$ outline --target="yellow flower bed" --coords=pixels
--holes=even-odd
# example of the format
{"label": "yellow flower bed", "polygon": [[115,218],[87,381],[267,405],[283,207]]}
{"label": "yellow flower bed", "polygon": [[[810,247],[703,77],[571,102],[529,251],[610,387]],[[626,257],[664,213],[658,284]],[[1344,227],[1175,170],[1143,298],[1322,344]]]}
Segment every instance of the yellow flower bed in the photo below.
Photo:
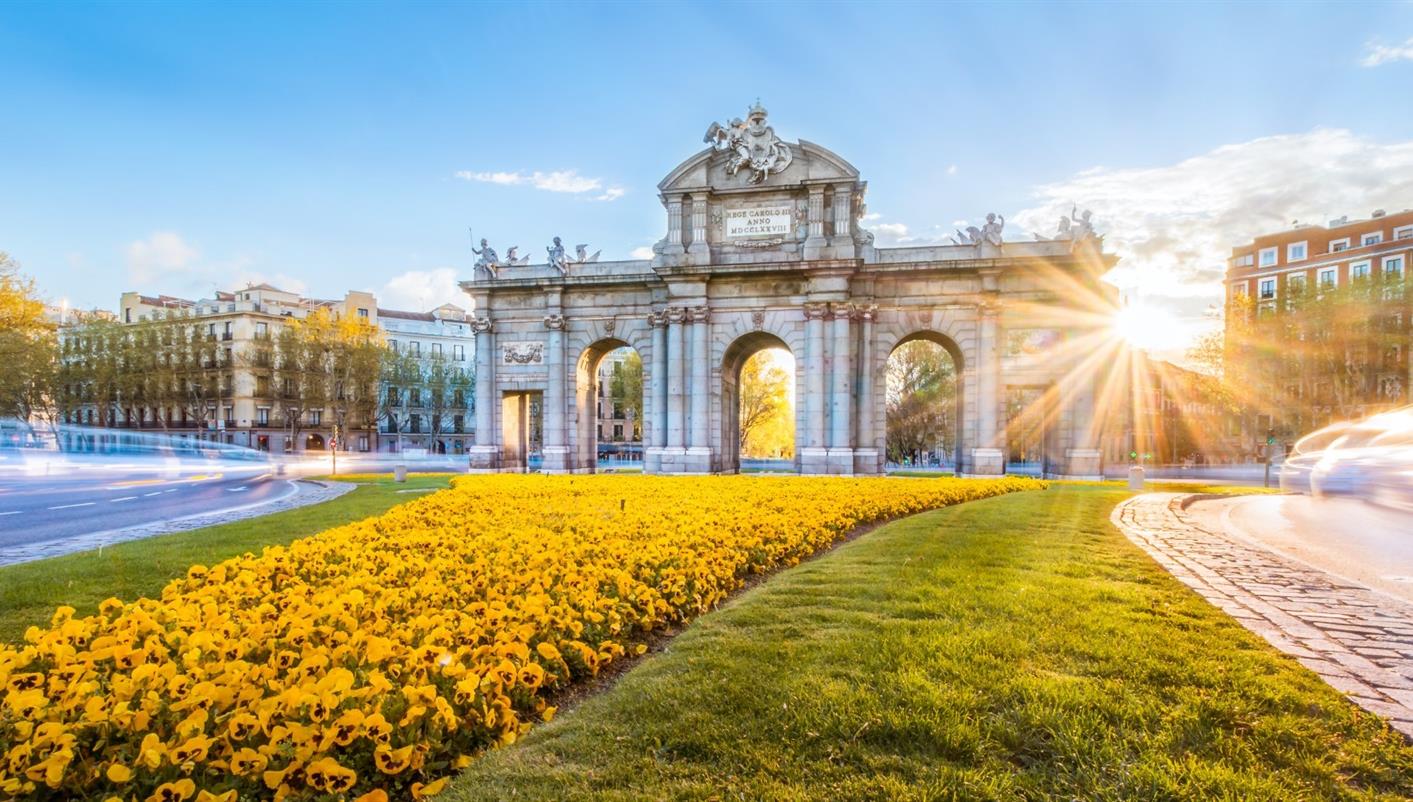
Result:
{"label": "yellow flower bed", "polygon": [[647,633],[709,611],[753,574],[791,565],[836,541],[856,525],[1043,484],[1026,479],[964,480],[487,476],[459,478],[450,489],[392,509],[383,515],[209,567],[196,566],[155,598],[126,603],[111,598],[90,618],[61,607],[47,629],[31,628],[19,646],[0,646],[0,798],[163,800],[421,798],[438,792],[449,775],[484,748],[512,742],[537,721],[554,715],[546,697],[626,654],[641,653]]}

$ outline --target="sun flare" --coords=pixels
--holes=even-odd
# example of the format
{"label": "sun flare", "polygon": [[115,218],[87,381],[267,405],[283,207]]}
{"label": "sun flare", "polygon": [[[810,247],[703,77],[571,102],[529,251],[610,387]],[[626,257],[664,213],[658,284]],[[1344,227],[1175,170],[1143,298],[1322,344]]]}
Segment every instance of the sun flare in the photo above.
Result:
{"label": "sun flare", "polygon": [[1116,336],[1133,347],[1151,351],[1160,351],[1180,348],[1185,344],[1186,335],[1176,317],[1170,311],[1138,301],[1125,305],[1114,313],[1112,327]]}

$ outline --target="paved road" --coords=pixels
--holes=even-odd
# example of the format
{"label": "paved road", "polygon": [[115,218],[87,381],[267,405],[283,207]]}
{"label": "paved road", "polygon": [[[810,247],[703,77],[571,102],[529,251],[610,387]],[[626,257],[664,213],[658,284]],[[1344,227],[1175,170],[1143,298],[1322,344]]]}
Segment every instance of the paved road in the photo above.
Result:
{"label": "paved road", "polygon": [[[1184,510],[1182,494],[1150,493],[1130,498],[1115,509],[1112,522],[1174,576],[1275,647],[1286,652],[1360,706],[1383,717],[1406,736],[1413,740],[1413,604],[1282,554],[1228,525],[1234,516],[1212,515],[1213,509],[1241,509],[1247,501],[1197,502]],[[1285,502],[1257,504],[1249,513],[1260,523],[1272,524],[1270,508],[1295,519],[1289,524],[1298,529],[1313,521],[1323,525],[1338,521],[1343,513],[1357,516],[1349,525],[1370,522],[1359,510],[1326,509],[1297,500],[1288,510]],[[1377,550],[1384,541],[1374,536],[1360,548]],[[1343,564],[1370,569],[1363,556]],[[1205,502],[1209,510],[1193,514]]]}
{"label": "paved road", "polygon": [[0,549],[54,541],[84,535],[277,501],[298,492],[293,482],[272,477],[262,470],[220,470],[208,473],[190,473],[170,478],[92,471],[76,471],[73,475],[52,477],[0,476]]}
{"label": "paved road", "polygon": [[1267,495],[1195,502],[1187,512],[1198,523],[1260,545],[1340,577],[1413,602],[1413,516],[1353,499],[1317,499],[1299,495]]}

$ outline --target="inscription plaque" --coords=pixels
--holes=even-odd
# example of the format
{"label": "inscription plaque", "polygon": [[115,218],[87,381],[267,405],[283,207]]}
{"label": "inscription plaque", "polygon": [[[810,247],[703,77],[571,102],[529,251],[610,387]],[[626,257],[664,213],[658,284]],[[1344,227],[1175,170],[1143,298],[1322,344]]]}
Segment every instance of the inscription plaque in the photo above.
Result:
{"label": "inscription plaque", "polygon": [[790,234],[793,222],[793,206],[788,203],[776,206],[729,209],[725,210],[725,234],[728,239],[744,239],[758,237],[780,237]]}

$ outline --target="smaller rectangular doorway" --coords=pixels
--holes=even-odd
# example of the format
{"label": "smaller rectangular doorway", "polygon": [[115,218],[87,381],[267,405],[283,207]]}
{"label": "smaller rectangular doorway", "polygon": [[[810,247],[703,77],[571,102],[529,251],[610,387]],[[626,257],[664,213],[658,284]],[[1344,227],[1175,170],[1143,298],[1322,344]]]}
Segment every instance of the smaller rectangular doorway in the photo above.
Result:
{"label": "smaller rectangular doorway", "polygon": [[508,472],[528,472],[531,468],[532,453],[537,450],[539,431],[537,418],[541,407],[541,393],[536,391],[506,391],[502,399],[502,438],[503,448],[501,464],[502,470]]}

